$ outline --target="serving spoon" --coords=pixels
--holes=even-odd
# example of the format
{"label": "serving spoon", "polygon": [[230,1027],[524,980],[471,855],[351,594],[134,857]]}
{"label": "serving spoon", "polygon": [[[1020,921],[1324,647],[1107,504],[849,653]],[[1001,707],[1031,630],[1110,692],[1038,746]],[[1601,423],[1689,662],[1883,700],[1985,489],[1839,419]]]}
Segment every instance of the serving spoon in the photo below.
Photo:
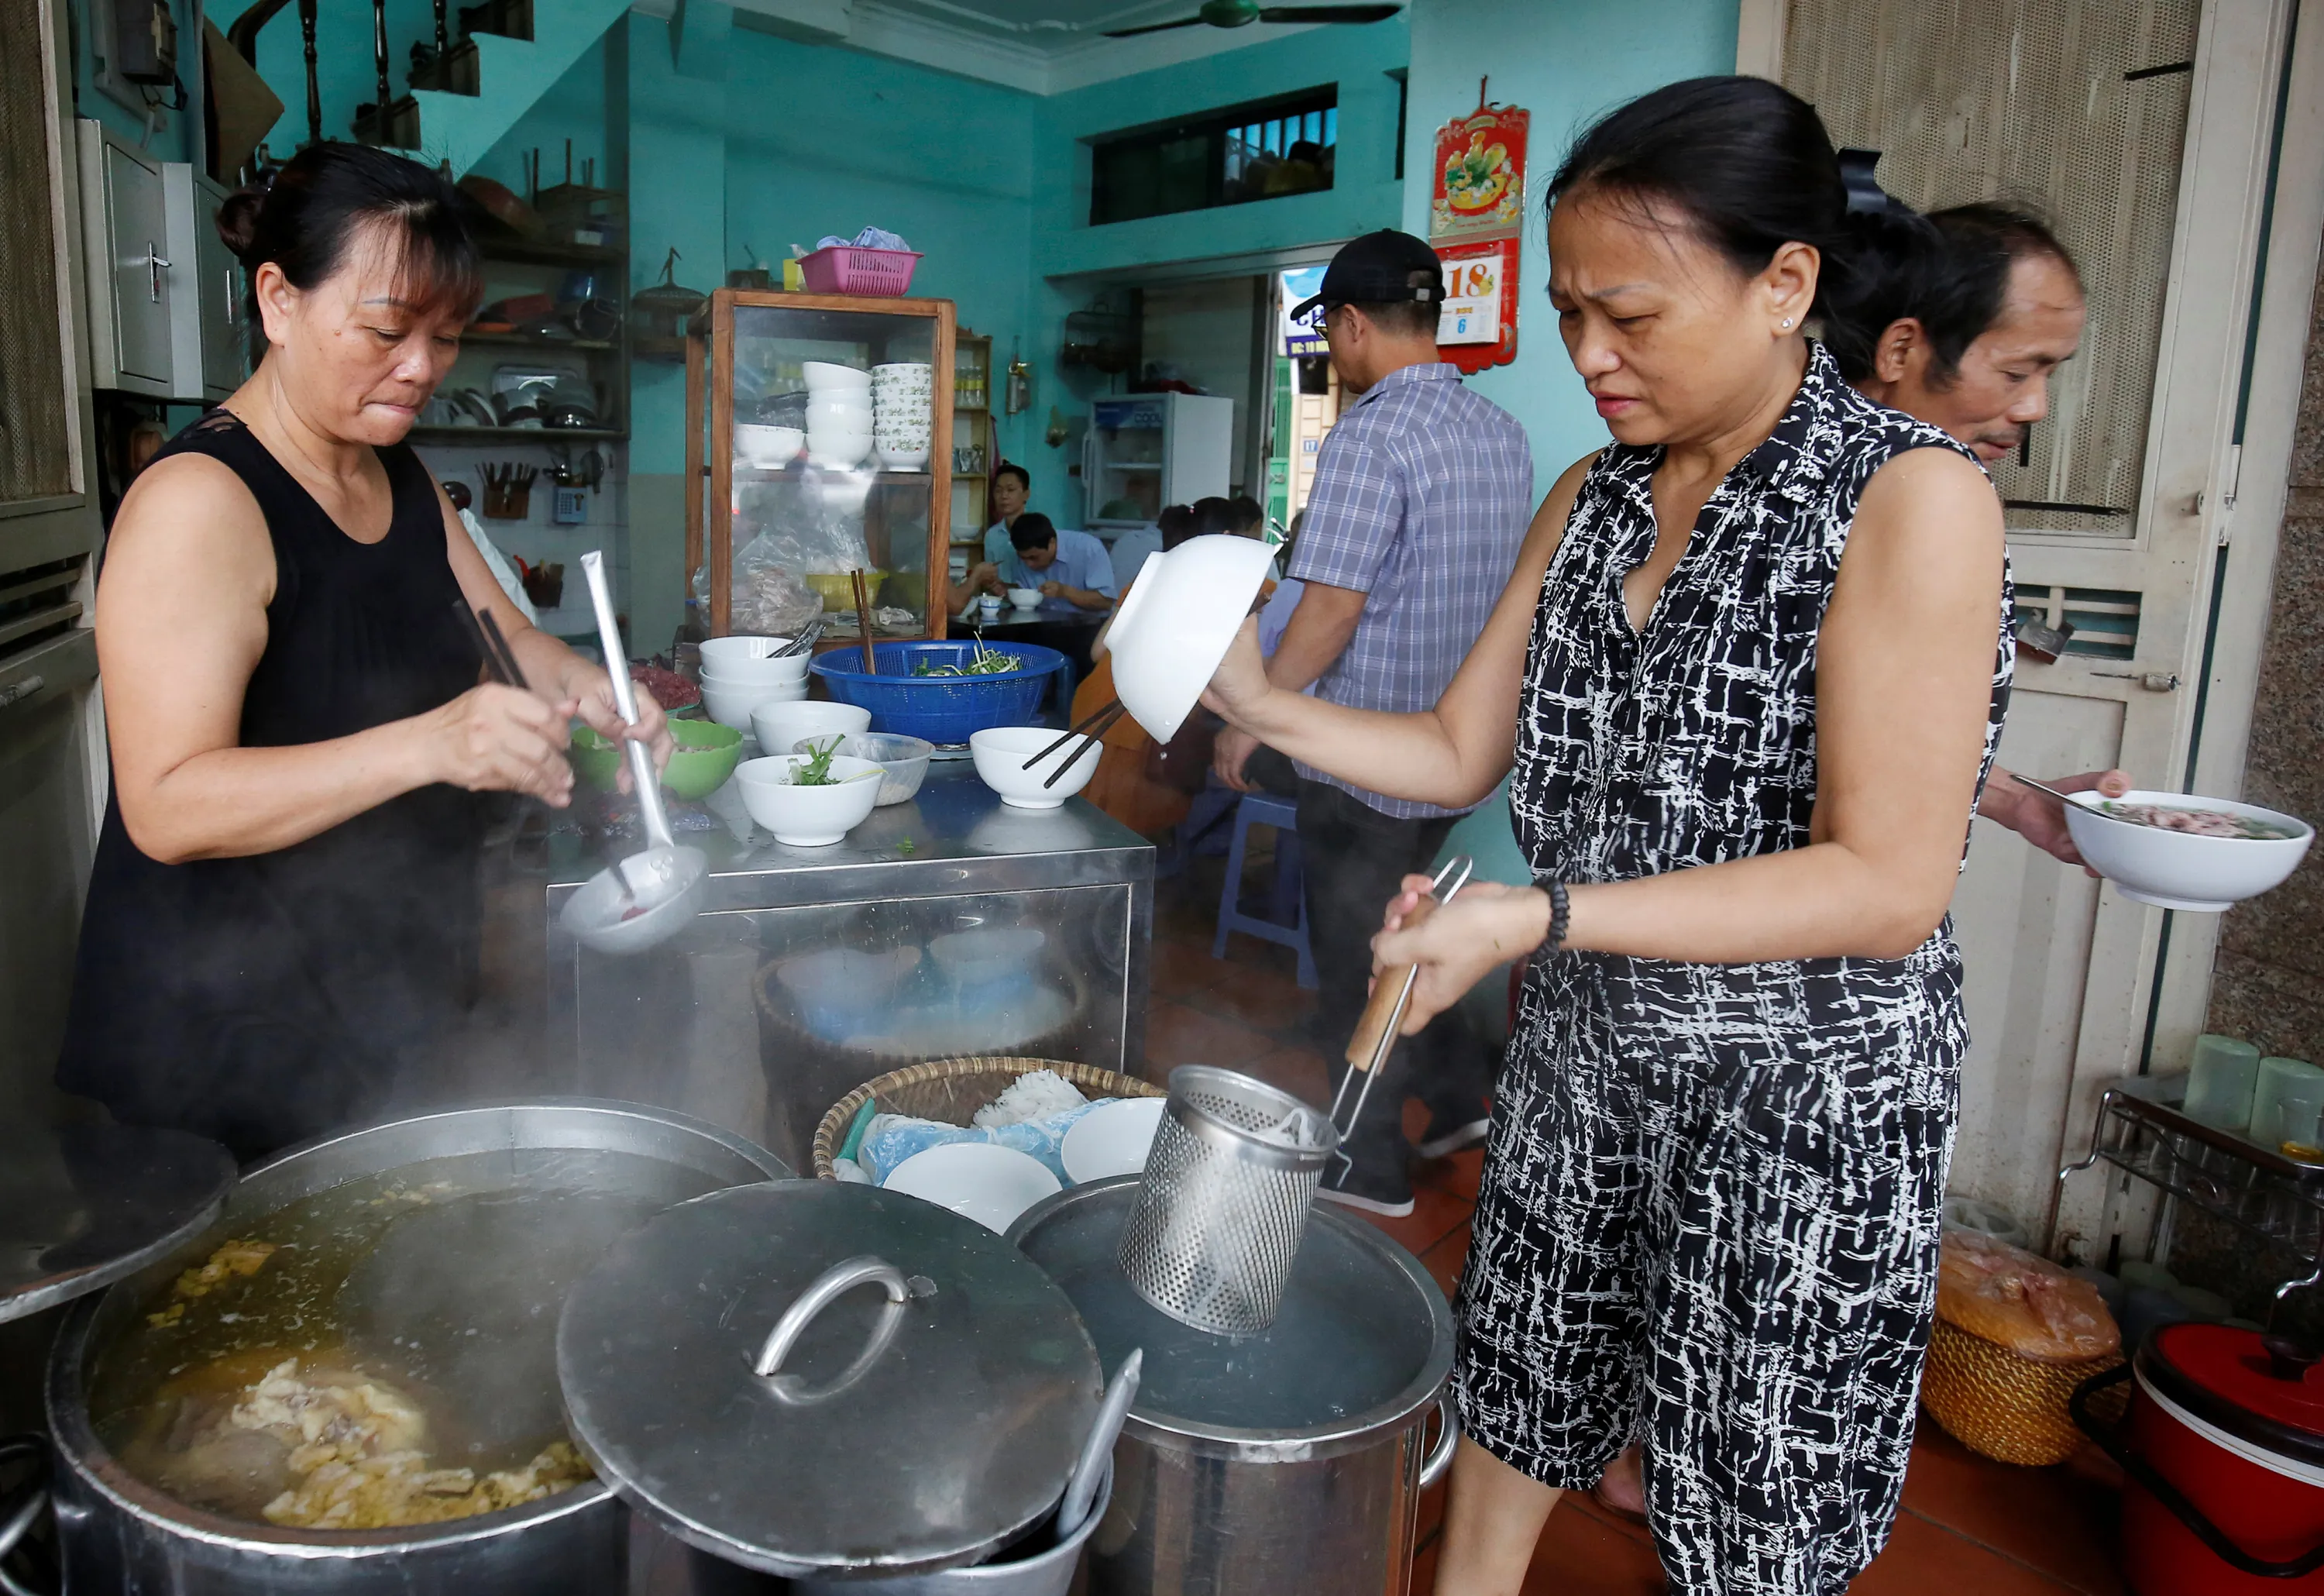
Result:
{"label": "serving spoon", "polygon": [[[651,755],[642,741],[623,739],[648,847],[593,875],[567,901],[559,918],[563,927],[585,946],[613,955],[632,954],[650,948],[680,931],[696,913],[706,887],[707,858],[699,849],[675,844]],[[603,566],[602,551],[592,550],[582,557],[616,706],[625,724],[634,727],[640,719]]]}
{"label": "serving spoon", "polygon": [[2012,770],[2011,779],[2023,786],[2040,792],[2062,804],[2119,824],[2138,826],[2142,823],[2108,811],[2096,804],[2082,804],[2076,797]]}

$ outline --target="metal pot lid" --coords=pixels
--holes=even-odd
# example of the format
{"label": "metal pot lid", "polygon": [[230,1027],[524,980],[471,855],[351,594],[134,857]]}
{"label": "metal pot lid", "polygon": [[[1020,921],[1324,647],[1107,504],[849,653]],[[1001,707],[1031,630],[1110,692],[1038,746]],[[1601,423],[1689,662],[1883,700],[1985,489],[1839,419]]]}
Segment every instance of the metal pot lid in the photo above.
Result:
{"label": "metal pot lid", "polygon": [[616,1245],[566,1300],[558,1334],[558,1371],[572,1435],[600,1476],[625,1499],[694,1545],[726,1560],[788,1577],[843,1571],[906,1575],[967,1564],[988,1555],[1050,1512],[1063,1490],[1102,1396],[1098,1355],[1066,1296],[1017,1249],[975,1222],[922,1200],[863,1185],[795,1180],[729,1189],[672,1208]]}
{"label": "metal pot lid", "polygon": [[217,1216],[237,1176],[229,1151],[216,1142],[185,1131],[97,1122],[57,1125],[37,1122],[0,1132],[0,1323],[22,1317],[102,1287],[139,1269],[192,1237]]}
{"label": "metal pot lid", "polygon": [[2158,1327],[2138,1350],[2134,1362],[2139,1378],[2151,1389],[2199,1419],[2254,1447],[2312,1466],[2324,1466],[2324,1365],[2314,1350],[2292,1340],[2222,1324],[2184,1323]]}
{"label": "metal pot lid", "polygon": [[1450,1371],[1453,1326],[1444,1296],[1416,1259],[1370,1226],[1320,1206],[1313,1209],[1276,1319],[1257,1335],[1221,1336],[1185,1324],[1155,1309],[1130,1287],[1117,1259],[1122,1232],[1137,1202],[1139,1176],[1130,1176],[1077,1185],[1028,1210],[1009,1234],[1072,1299],[1109,1372],[1137,1346],[1147,1354],[1130,1427],[1229,1442],[1245,1453],[1302,1452],[1403,1424],[1434,1399]]}

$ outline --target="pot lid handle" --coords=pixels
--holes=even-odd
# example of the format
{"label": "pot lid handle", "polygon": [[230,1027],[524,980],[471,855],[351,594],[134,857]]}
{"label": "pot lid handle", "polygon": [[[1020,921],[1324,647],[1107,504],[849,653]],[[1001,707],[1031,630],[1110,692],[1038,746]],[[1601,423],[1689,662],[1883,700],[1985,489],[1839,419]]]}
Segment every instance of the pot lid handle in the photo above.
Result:
{"label": "pot lid handle", "polygon": [[[848,1388],[862,1376],[894,1341],[909,1300],[934,1295],[935,1284],[923,1277],[906,1278],[897,1268],[875,1255],[864,1254],[835,1263],[797,1296],[771,1330],[754,1361],[753,1372],[768,1380],[772,1394],[788,1404],[803,1405],[821,1401]],[[807,1389],[795,1376],[779,1374],[780,1366],[808,1326],[833,1301],[859,1286],[877,1283],[889,1297],[862,1352],[835,1380],[818,1389]]]}

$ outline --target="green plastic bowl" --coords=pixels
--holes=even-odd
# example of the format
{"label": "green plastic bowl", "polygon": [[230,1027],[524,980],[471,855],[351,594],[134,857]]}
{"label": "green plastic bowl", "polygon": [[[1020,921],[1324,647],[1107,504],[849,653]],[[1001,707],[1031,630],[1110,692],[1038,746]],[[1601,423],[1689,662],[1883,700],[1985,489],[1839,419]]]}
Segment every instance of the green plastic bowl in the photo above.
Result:
{"label": "green plastic bowl", "polygon": [[[668,723],[678,749],[661,775],[664,789],[683,800],[699,800],[722,787],[732,776],[740,760],[742,733],[713,722],[670,718]],[[568,756],[577,776],[601,789],[613,790],[624,756],[620,747],[586,725],[574,726]]]}

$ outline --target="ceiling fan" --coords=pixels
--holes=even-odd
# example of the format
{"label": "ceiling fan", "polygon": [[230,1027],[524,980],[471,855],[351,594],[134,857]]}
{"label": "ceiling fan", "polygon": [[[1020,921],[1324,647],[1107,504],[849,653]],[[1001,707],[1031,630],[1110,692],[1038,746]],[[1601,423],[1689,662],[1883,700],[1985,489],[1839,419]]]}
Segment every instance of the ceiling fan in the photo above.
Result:
{"label": "ceiling fan", "polygon": [[1254,0],[1204,0],[1197,14],[1171,22],[1107,32],[1106,37],[1123,38],[1198,25],[1231,29],[1255,23],[1370,23],[1386,20],[1400,12],[1402,5],[1390,4],[1306,5],[1261,5]]}

